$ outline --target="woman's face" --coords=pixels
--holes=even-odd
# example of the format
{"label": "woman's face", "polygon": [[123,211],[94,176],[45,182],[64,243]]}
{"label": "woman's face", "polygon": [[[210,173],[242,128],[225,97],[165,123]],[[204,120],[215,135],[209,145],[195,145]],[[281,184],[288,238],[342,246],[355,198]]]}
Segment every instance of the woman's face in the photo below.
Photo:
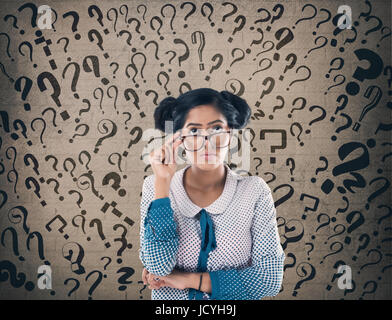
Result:
{"label": "woman's face", "polygon": [[[224,131],[230,130],[223,114],[222,114],[212,106],[208,105],[201,105],[190,110],[187,117],[184,125],[181,131],[181,136],[192,135],[183,141],[183,147],[185,147],[187,159],[194,165],[204,170],[210,170],[215,168],[222,164],[224,161],[229,148],[231,133],[224,133]],[[214,136],[212,144],[209,139],[205,140],[203,145],[201,137],[197,138],[194,135],[201,135],[206,136],[215,133],[222,133]],[[192,145],[195,149],[199,148],[199,150],[193,151],[186,149],[192,149]]]}

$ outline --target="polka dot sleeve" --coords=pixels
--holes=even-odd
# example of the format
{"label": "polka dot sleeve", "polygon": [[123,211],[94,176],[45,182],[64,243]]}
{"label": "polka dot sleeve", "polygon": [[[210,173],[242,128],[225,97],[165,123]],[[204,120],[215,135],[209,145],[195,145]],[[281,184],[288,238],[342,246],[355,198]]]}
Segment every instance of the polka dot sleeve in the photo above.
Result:
{"label": "polka dot sleeve", "polygon": [[279,293],[283,279],[283,270],[285,254],[281,245],[277,226],[276,211],[270,188],[264,180],[260,179],[259,189],[260,195],[255,205],[254,213],[251,230],[252,238],[252,247],[251,266],[246,268],[238,269],[218,270],[209,272],[212,288],[211,299],[222,300],[259,300],[266,296],[274,296]]}
{"label": "polka dot sleeve", "polygon": [[176,263],[176,257],[178,250],[178,242],[177,225],[174,219],[171,205],[169,197],[154,199],[153,177],[149,176],[144,180],[141,204],[140,243],[139,257],[145,267],[150,273],[161,276],[165,276],[171,273]]}

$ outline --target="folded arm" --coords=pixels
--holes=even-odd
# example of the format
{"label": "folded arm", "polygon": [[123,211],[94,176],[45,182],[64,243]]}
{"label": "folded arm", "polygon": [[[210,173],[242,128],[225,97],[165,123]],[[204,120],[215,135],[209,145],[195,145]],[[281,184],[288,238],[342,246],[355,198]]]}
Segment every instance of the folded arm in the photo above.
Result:
{"label": "folded arm", "polygon": [[230,269],[211,271],[209,273],[212,288],[211,299],[222,300],[258,300],[266,296],[274,296],[279,293],[283,279],[283,271],[285,256],[279,237],[276,218],[276,211],[270,188],[264,181],[260,180],[260,196],[255,206],[254,216],[251,229],[252,237],[252,259],[250,267],[239,269]]}
{"label": "folded arm", "polygon": [[154,176],[150,176],[144,179],[141,206],[140,241],[139,257],[144,266],[150,273],[161,276],[165,276],[171,273],[176,263],[176,258],[178,250],[178,240],[177,225],[174,219],[169,197],[154,199],[154,190],[152,180]]}

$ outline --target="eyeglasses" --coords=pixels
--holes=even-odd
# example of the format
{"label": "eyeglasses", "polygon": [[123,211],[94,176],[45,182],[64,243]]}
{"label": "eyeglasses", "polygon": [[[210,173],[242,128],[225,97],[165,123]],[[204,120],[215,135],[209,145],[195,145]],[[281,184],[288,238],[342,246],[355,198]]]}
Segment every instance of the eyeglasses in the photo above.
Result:
{"label": "eyeglasses", "polygon": [[185,149],[189,151],[197,151],[201,149],[204,145],[206,140],[208,139],[210,144],[214,147],[219,148],[223,148],[228,146],[230,139],[230,135],[231,129],[226,131],[222,131],[208,135],[190,135],[182,136],[181,139],[183,142]]}

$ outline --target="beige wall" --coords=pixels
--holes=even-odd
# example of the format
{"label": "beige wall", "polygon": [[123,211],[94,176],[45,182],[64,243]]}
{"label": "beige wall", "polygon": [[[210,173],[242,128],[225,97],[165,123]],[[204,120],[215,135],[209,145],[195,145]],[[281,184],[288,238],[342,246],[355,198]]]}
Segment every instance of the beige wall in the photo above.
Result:
{"label": "beige wall", "polygon": [[[151,167],[140,159],[147,142],[140,139],[128,149],[129,142],[137,138],[139,133],[153,127],[153,112],[156,104],[170,92],[174,97],[187,88],[209,87],[238,94],[243,84],[243,95],[255,113],[262,109],[266,116],[252,119],[249,125],[255,135],[249,172],[264,178],[272,188],[275,201],[283,202],[276,207],[282,243],[303,233],[302,239],[287,244],[283,290],[275,299],[391,299],[391,216],[387,217],[391,204],[390,131],[377,130],[380,123],[389,124],[391,120],[390,96],[387,91],[392,89],[391,76],[391,9],[390,1],[372,1],[371,19],[366,20],[367,7],[364,1],[325,1],[311,1],[312,6],[304,6],[308,1],[235,1],[238,11],[230,16],[230,6],[224,7],[221,1],[209,1],[214,10],[210,17],[215,26],[209,24],[207,6],[203,17],[200,10],[204,1],[194,1],[197,10],[184,21],[191,7],[180,8],[182,1],[169,1],[177,10],[170,29],[173,9],[165,8],[162,16],[163,1],[146,1],[146,16],[136,10],[140,1],[57,1],[33,2],[50,6],[59,14],[52,30],[41,30],[45,40],[50,40],[50,55],[44,54],[45,43],[35,43],[37,27],[31,27],[31,9],[18,10],[24,1],[0,1],[1,16],[12,15],[17,18],[15,28],[12,17],[7,21],[0,19],[1,31],[7,34],[0,37],[0,61],[4,67],[0,76],[0,110],[8,113],[10,132],[1,124],[0,164],[3,169],[0,179],[0,191],[8,196],[0,208],[0,231],[4,238],[0,246],[0,261],[9,261],[28,278],[17,287],[8,280],[0,283],[0,298],[5,299],[87,299],[96,280],[100,282],[92,293],[93,299],[150,299],[150,291],[140,283],[142,266],[138,258],[139,238],[139,203],[143,177],[152,173]],[[51,262],[54,294],[37,288],[37,269],[43,262],[38,253],[38,239],[33,237],[28,251],[26,241],[33,231],[41,234],[45,259]],[[355,51],[363,48],[374,52],[383,62],[382,71],[373,79],[353,79],[357,68],[368,69],[368,63],[357,58]],[[358,21],[356,41],[346,42],[354,36],[354,29],[341,31],[335,38],[332,20],[341,4],[351,5],[353,21]],[[346,293],[337,287],[336,262],[341,260],[351,267],[356,290]],[[53,91],[48,80],[44,80],[47,90],[40,92],[37,79],[44,72],[51,72],[61,88],[58,107],[51,95]],[[334,174],[338,166],[360,156],[367,149],[370,162],[360,169],[356,167]],[[364,177],[365,185],[342,194],[336,190],[345,180],[354,178],[349,170]],[[383,94],[376,107],[365,114],[358,132],[351,129],[365,108],[376,96],[377,86]],[[289,27],[295,38],[277,51],[276,30]],[[83,59],[88,55],[98,56],[100,77],[82,68]],[[22,75],[32,80],[32,86],[24,101],[14,84]],[[74,69],[73,65],[61,76],[70,60],[81,67],[76,88],[79,99],[75,98],[71,85]],[[265,140],[260,140],[261,130],[284,130],[287,135],[287,146],[272,153],[270,147],[282,145],[282,134],[268,132]],[[82,262],[85,272],[78,275],[71,269],[79,251],[77,243],[85,250]],[[272,10],[278,3],[284,7],[283,15],[274,21],[256,22],[267,16],[266,12],[256,12],[263,7],[274,16],[280,11]],[[103,13],[102,28],[96,16],[89,18],[88,6],[97,4]],[[119,189],[103,184],[104,177],[110,173],[120,178]],[[192,43],[192,32],[202,32],[206,43],[199,57],[199,43]],[[72,32],[72,17],[63,18],[63,14],[73,10],[81,16],[76,31]],[[45,226],[58,214],[67,222],[62,234],[59,230],[61,223],[57,219],[50,233]],[[354,96],[346,94],[346,84],[352,81],[359,83],[360,92]],[[158,30],[151,29],[150,22],[155,15],[164,22],[159,32],[165,39],[159,40]],[[139,99],[138,106],[124,98],[124,90],[132,88]],[[364,149],[350,149],[348,157],[338,158],[343,145],[350,148],[352,142],[360,144]],[[98,47],[96,38],[89,42],[88,32],[96,29],[103,38],[102,50]],[[335,114],[338,96],[348,95],[347,106]],[[271,92],[260,98],[268,83],[262,83],[269,76],[276,84]],[[96,225],[88,226],[95,218],[100,220],[106,240],[101,240]],[[328,195],[320,187],[328,178],[336,185]],[[184,46],[173,39],[181,39],[189,47],[189,57],[180,63],[178,58],[185,53]],[[102,207],[112,203],[123,214],[119,218],[111,212],[113,207],[102,213]],[[223,64],[214,71],[212,57],[219,53],[223,58]],[[289,53],[298,59],[293,67],[284,72]],[[24,138],[21,128],[12,126],[17,118],[24,122],[27,130]],[[119,278],[128,272],[126,290],[120,291]],[[93,152],[98,141],[114,129],[116,133],[102,141],[98,153]],[[123,229],[127,242],[133,246],[120,252]],[[262,37],[252,26],[263,29],[264,37],[262,44],[249,45]],[[139,32],[135,31],[135,21],[127,27],[125,17],[141,22]],[[246,18],[246,25],[240,30],[235,18],[240,15]],[[12,230],[16,233],[19,255],[13,251]],[[124,29],[132,34],[131,45],[126,44],[127,35],[117,36]],[[33,47],[31,61],[27,44],[22,45],[20,54],[17,48],[26,40]],[[86,175],[90,169],[94,182],[94,193]],[[36,287],[31,291],[26,290],[24,284],[31,280]],[[356,228],[354,224],[361,213],[365,222]],[[297,97],[306,98],[306,106],[300,110],[301,100],[294,102]],[[367,99],[364,95],[369,86],[376,86]],[[331,62],[339,57],[345,64],[337,71],[338,61]],[[153,43],[146,47],[148,40],[157,42],[157,60]],[[126,224],[124,216],[134,220],[134,226]],[[74,253],[68,260],[64,257],[70,248]],[[343,129],[348,117],[352,120],[351,126]],[[35,158],[39,166],[34,170],[33,161],[24,159]],[[133,62],[137,72],[130,67],[126,76],[126,67]],[[34,180],[39,187],[39,197],[34,191]],[[315,278],[304,281],[313,269]],[[125,2],[128,8],[127,17],[123,8],[118,11]],[[30,103],[31,111],[24,110],[24,103]],[[374,147],[366,146],[370,139],[376,143]],[[201,57],[205,70],[198,70]],[[305,78],[309,71],[311,75],[308,80],[292,82]],[[11,132],[19,135],[17,140],[11,139]],[[108,78],[109,84],[102,84],[101,78]],[[351,237],[351,244],[343,242],[347,236]],[[279,61],[274,60],[274,53],[280,53]],[[77,280],[81,285],[71,293]],[[379,20],[382,28],[373,31]],[[359,211],[350,221],[350,212]],[[331,45],[333,38],[338,42],[336,48]],[[119,14],[114,31],[115,12]],[[153,18],[154,29],[160,26]],[[51,59],[58,67],[52,70]],[[25,217],[18,206],[26,209]],[[274,155],[277,163],[269,163]],[[119,96],[115,102],[116,87]],[[315,120],[323,114],[323,120]],[[75,39],[76,32],[82,37]]]}

